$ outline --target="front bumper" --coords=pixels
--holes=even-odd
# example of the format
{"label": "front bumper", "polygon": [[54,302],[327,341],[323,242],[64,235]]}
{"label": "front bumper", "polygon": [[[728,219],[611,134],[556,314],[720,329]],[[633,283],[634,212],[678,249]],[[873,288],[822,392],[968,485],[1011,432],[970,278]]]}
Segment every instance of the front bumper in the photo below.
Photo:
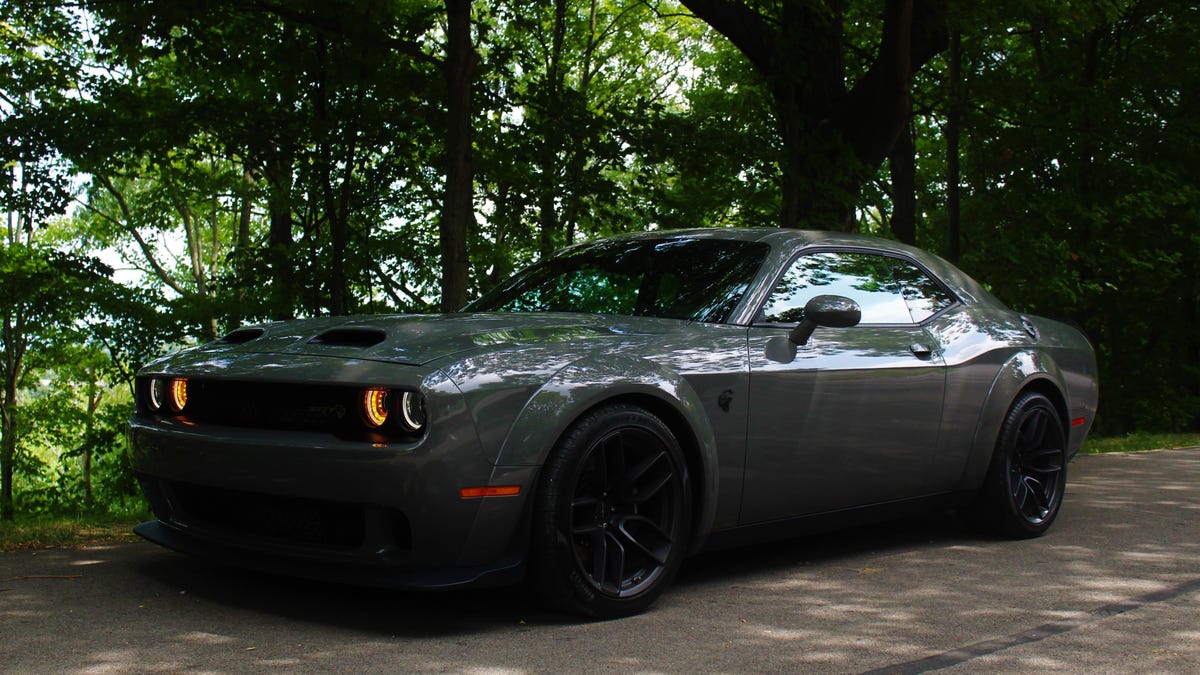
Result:
{"label": "front bumper", "polygon": [[355,562],[328,562],[267,553],[255,549],[226,544],[220,540],[199,537],[157,519],[136,525],[133,532],[152,542],[182,553],[224,564],[267,572],[311,579],[383,588],[428,589],[459,587],[487,587],[513,585],[519,582],[525,575],[525,557],[518,551],[491,564],[474,567],[448,567],[423,570],[407,569],[395,566]]}
{"label": "front bumper", "polygon": [[[529,509],[538,467],[492,465],[484,456],[473,424],[456,392],[428,392],[433,421],[426,436],[414,442],[378,443],[340,439],[329,433],[204,425],[137,414],[129,422],[133,467],[157,519],[134,528],[140,536],[172,549],[234,565],[305,577],[391,587],[424,588],[469,585],[497,585],[519,581],[527,548]],[[460,488],[491,485],[521,486],[519,495],[463,499]]]}

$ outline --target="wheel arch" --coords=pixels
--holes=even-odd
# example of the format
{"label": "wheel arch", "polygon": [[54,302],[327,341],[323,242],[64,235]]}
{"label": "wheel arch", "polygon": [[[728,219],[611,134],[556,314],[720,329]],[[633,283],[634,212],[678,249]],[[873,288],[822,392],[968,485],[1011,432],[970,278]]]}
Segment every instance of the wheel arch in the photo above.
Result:
{"label": "wheel arch", "polygon": [[497,465],[543,465],[552,449],[577,421],[598,408],[616,403],[636,405],[655,415],[669,428],[679,443],[685,459],[691,485],[692,509],[692,539],[688,552],[695,552],[701,548],[715,521],[719,475],[715,436],[698,395],[681,375],[663,366],[639,358],[608,355],[607,358],[588,359],[586,363],[578,362],[562,370],[531,397],[510,428],[497,457]]}
{"label": "wheel arch", "polygon": [[1065,438],[1069,438],[1070,432],[1070,419],[1066,399],[1060,387],[1047,377],[1034,377],[1015,395],[1013,401],[1028,392],[1035,392],[1041,394],[1050,400],[1059,416],[1062,424]]}
{"label": "wheel arch", "polygon": [[1062,373],[1056,363],[1045,353],[1033,351],[1021,351],[1011,356],[999,370],[989,390],[979,417],[963,475],[958,486],[960,490],[973,492],[981,486],[986,476],[1005,417],[1015,401],[1024,394],[1031,391],[1044,395],[1051,401],[1064,427],[1064,432],[1069,438],[1070,427],[1068,407]]}

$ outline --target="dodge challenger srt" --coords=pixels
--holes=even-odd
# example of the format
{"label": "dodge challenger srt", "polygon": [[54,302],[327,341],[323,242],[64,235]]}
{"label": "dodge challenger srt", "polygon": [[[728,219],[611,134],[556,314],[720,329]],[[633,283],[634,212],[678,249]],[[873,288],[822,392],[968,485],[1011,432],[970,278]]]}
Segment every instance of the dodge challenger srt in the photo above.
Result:
{"label": "dodge challenger srt", "polygon": [[902,515],[919,508],[959,507],[973,522],[1008,537],[1038,537],[1050,527],[1063,505],[1067,466],[1093,423],[1098,394],[1094,351],[1080,331],[1062,323],[1010,310],[966,274],[934,255],[892,241],[840,233],[714,228],[624,235],[572,246],[530,267],[455,314],[321,317],[241,327],[215,341],[156,360],[140,371],[129,429],[134,469],[156,517],[135,530],[154,543],[222,562],[306,577],[403,588],[498,585],[528,579],[543,597],[569,611],[602,618],[643,611],[664,591],[687,554]]}

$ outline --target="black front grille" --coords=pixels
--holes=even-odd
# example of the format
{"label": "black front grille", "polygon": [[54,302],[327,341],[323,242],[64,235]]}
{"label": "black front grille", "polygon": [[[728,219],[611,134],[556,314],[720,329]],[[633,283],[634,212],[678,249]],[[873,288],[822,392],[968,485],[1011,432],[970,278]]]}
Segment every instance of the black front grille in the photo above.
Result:
{"label": "black front grille", "polygon": [[277,496],[172,482],[169,487],[175,509],[172,517],[189,525],[247,536],[257,536],[332,549],[357,549],[364,541],[366,519],[363,507],[359,505],[300,498]]}
{"label": "black front grille", "polygon": [[264,428],[327,431],[341,435],[353,433],[362,428],[359,418],[359,403],[361,389],[335,386],[232,382],[228,381],[191,379],[188,383],[188,400],[184,415],[193,422]]}

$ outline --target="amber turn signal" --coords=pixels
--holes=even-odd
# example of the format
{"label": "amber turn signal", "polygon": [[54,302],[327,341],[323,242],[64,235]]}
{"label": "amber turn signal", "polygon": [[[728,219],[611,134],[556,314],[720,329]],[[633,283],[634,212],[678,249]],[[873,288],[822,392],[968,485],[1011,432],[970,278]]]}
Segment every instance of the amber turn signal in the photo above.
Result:
{"label": "amber turn signal", "polygon": [[181,412],[187,404],[188,394],[188,382],[186,378],[171,378],[155,377],[150,379],[147,389],[146,402],[152,412],[161,412],[174,413]]}
{"label": "amber turn signal", "polygon": [[187,403],[188,395],[187,389],[188,381],[186,378],[175,378],[170,381],[170,406],[174,411],[179,412],[183,410]]}
{"label": "amber turn signal", "polygon": [[521,490],[520,486],[480,486],[478,487],[466,487],[460,489],[460,497],[464,499],[478,498],[496,496],[518,496]]}
{"label": "amber turn signal", "polygon": [[388,404],[388,390],[380,387],[375,387],[364,390],[362,398],[362,407],[364,418],[369,427],[376,428],[380,427],[387,421],[389,413]]}

